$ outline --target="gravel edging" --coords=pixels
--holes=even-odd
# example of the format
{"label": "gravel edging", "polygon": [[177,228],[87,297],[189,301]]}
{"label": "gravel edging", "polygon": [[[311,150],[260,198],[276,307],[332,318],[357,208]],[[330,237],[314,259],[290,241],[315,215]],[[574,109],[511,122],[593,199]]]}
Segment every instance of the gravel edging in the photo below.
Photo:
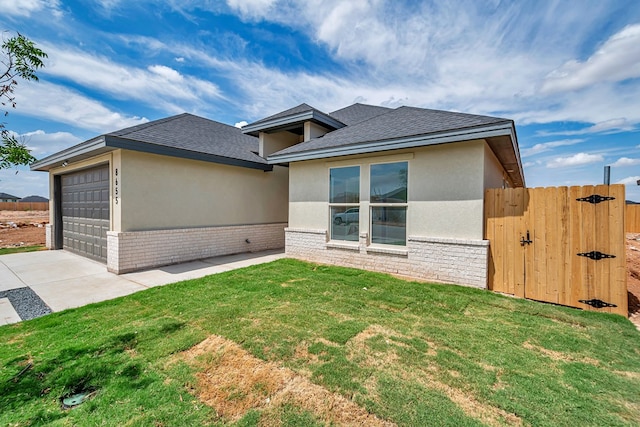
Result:
{"label": "gravel edging", "polygon": [[0,298],[8,298],[17,313],[22,320],[28,320],[43,316],[53,312],[36,293],[28,287],[27,287],[4,291],[0,291]]}

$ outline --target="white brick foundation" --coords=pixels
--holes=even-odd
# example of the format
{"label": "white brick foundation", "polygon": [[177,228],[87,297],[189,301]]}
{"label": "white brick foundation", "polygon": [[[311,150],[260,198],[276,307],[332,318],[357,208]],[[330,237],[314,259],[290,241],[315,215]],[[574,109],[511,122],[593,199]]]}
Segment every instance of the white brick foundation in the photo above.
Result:
{"label": "white brick foundation", "polygon": [[109,271],[119,274],[147,268],[178,263],[217,256],[249,252],[255,252],[284,247],[284,231],[286,223],[267,224],[179,229],[130,232],[107,232],[107,267]]}
{"label": "white brick foundation", "polygon": [[432,238],[409,236],[406,248],[383,247],[367,246],[367,233],[360,234],[359,242],[327,242],[327,230],[320,230],[285,228],[286,256],[314,262],[352,267],[401,275],[423,279],[483,288],[487,287],[487,272],[489,240],[480,240]]}
{"label": "white brick foundation", "polygon": [[52,231],[53,233],[53,228],[51,224],[50,223],[45,225],[45,244],[46,248],[51,250],[55,249],[54,245],[53,244],[53,236]]}

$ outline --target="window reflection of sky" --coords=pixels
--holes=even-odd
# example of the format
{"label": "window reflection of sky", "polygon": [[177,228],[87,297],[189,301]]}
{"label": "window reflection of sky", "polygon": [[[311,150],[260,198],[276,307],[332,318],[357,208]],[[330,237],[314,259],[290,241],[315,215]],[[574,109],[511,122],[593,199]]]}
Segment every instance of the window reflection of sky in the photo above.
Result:
{"label": "window reflection of sky", "polygon": [[352,167],[336,168],[330,169],[330,203],[359,203],[359,195],[360,169],[357,165]]}
{"label": "window reflection of sky", "polygon": [[370,184],[371,192],[370,194],[372,202],[385,202],[385,199],[393,199],[393,202],[406,202],[407,174],[407,162],[371,165],[371,171]]}

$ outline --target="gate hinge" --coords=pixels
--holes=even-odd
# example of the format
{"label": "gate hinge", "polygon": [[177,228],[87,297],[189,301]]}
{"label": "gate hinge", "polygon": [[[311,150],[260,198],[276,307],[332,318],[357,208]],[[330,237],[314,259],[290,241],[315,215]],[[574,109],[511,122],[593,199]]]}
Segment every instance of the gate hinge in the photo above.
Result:
{"label": "gate hinge", "polygon": [[611,307],[617,307],[617,305],[606,302],[599,299],[593,299],[589,300],[579,300],[580,303],[583,303],[591,306],[598,309],[602,308]]}
{"label": "gate hinge", "polygon": [[596,261],[603,259],[612,258],[616,258],[616,256],[614,255],[607,254],[597,251],[590,251],[592,252],[579,253],[576,255],[586,257]]}
{"label": "gate hinge", "polygon": [[615,197],[607,196],[603,196],[596,194],[590,196],[581,198],[577,198],[576,200],[579,201],[590,202],[588,203],[596,204],[600,203],[604,201],[615,200]]}

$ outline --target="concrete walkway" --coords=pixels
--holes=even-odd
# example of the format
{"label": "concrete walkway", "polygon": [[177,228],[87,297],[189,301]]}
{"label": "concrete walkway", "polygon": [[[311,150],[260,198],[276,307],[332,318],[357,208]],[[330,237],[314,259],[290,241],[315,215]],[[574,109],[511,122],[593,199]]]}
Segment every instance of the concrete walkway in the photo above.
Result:
{"label": "concrete walkway", "polygon": [[232,255],[212,258],[137,272],[119,275],[107,272],[105,265],[63,250],[13,254],[0,256],[0,325],[14,323],[50,313],[119,297],[153,287],[196,278],[244,267],[269,262],[284,257],[282,250]]}

